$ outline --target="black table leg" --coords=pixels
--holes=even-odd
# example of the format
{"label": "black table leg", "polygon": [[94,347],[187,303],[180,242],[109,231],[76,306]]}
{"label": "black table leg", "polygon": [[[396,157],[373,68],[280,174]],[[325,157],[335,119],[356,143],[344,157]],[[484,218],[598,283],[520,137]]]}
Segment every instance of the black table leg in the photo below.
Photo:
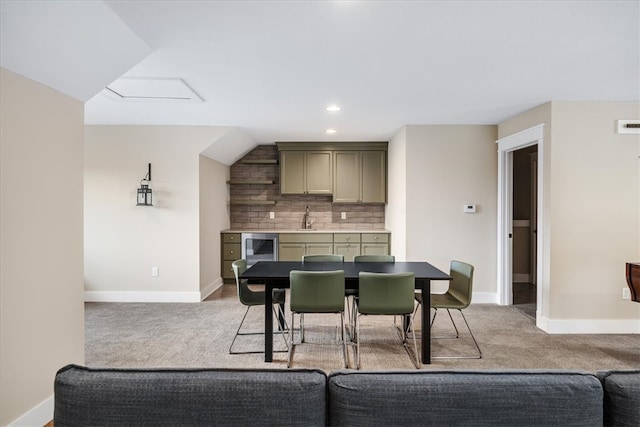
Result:
{"label": "black table leg", "polygon": [[273,296],[272,298],[273,288],[272,283],[266,280],[265,287],[265,331],[264,335],[265,351],[264,358],[265,362],[273,362],[273,316],[272,312],[273,308]]}
{"label": "black table leg", "polygon": [[430,313],[430,280],[426,279],[427,280],[421,280],[421,289],[423,302],[422,303],[421,321],[422,331],[421,343],[422,359],[422,364],[431,364],[431,348]]}

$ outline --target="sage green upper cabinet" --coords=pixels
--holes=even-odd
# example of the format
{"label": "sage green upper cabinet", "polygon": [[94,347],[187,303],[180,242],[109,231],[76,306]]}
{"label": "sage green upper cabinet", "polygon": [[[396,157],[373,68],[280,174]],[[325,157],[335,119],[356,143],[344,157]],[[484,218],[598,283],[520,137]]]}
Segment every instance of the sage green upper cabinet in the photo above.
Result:
{"label": "sage green upper cabinet", "polygon": [[332,166],[333,160],[331,151],[280,151],[280,172],[281,194],[320,194],[331,195],[333,188],[332,181],[333,177],[332,170]]}
{"label": "sage green upper cabinet", "polygon": [[334,151],[334,178],[333,199],[334,203],[386,203],[386,151],[368,150],[366,151]]}

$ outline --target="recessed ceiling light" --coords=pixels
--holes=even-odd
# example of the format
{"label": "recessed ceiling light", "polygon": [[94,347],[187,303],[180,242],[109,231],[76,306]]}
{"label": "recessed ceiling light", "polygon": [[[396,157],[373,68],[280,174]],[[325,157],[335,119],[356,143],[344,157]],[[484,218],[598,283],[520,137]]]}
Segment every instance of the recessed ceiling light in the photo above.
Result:
{"label": "recessed ceiling light", "polygon": [[327,107],[326,106],[326,110],[330,112],[336,112],[341,110],[341,108],[337,105],[331,105]]}
{"label": "recessed ceiling light", "polygon": [[325,132],[325,133],[330,134],[335,134],[337,131],[334,129],[327,129]]}

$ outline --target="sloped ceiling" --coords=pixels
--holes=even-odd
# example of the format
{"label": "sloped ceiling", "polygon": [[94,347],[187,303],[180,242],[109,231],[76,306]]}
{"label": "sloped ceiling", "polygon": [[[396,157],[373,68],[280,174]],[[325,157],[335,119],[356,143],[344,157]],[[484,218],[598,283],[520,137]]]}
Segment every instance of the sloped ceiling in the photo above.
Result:
{"label": "sloped ceiling", "polygon": [[151,53],[152,49],[139,37],[105,4],[99,1],[4,1],[0,2],[0,63],[2,67],[57,90],[73,98],[85,102],[101,91],[107,85],[121,76]]}
{"label": "sloped ceiling", "polygon": [[[237,156],[225,150],[246,151],[248,142],[389,140],[404,125],[437,124],[495,124],[547,101],[640,101],[640,2],[611,0],[533,1],[232,1],[158,0],[132,1],[1,1],[1,65],[85,102],[86,124],[221,126],[240,129],[241,133],[226,136],[241,142],[213,150],[225,163]],[[99,92],[119,77],[138,79],[179,79],[196,92],[203,102],[117,101]],[[326,112],[325,107],[336,102],[343,108],[337,113]],[[326,128],[335,128],[336,134],[325,134]]]}

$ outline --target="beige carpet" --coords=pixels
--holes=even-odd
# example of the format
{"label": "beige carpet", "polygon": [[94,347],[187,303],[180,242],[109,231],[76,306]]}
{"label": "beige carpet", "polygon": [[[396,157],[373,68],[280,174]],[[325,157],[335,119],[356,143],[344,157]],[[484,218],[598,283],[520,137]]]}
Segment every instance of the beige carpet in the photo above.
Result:
{"label": "beige carpet", "polygon": [[[237,300],[234,287],[228,285],[214,297],[200,303],[85,303],[86,366],[96,367],[185,367],[264,368],[286,368],[286,353],[274,353],[274,363],[264,363],[262,354],[230,355],[228,349],[245,309]],[[481,369],[526,368],[576,369],[594,372],[598,370],[640,368],[640,335],[550,335],[536,328],[532,318],[513,308],[479,303],[468,308],[465,313],[483,352],[483,358],[478,360],[436,360],[430,365],[422,365],[422,369]],[[338,315],[307,315],[305,322],[307,343],[296,347],[293,367],[322,369],[328,372],[342,368],[342,353],[337,341]],[[413,369],[413,365],[400,342],[391,317],[365,317],[362,321],[362,369]],[[474,347],[459,315],[454,317],[462,334],[460,339],[433,339],[432,354],[473,353]],[[259,331],[262,325],[263,309],[259,307],[250,309],[243,331]],[[434,337],[453,333],[446,311],[438,315],[433,332]],[[238,337],[235,350],[262,349],[263,339],[259,337]],[[276,348],[285,349],[282,340],[276,335],[273,342]],[[354,352],[349,349],[349,362],[354,367]]]}

